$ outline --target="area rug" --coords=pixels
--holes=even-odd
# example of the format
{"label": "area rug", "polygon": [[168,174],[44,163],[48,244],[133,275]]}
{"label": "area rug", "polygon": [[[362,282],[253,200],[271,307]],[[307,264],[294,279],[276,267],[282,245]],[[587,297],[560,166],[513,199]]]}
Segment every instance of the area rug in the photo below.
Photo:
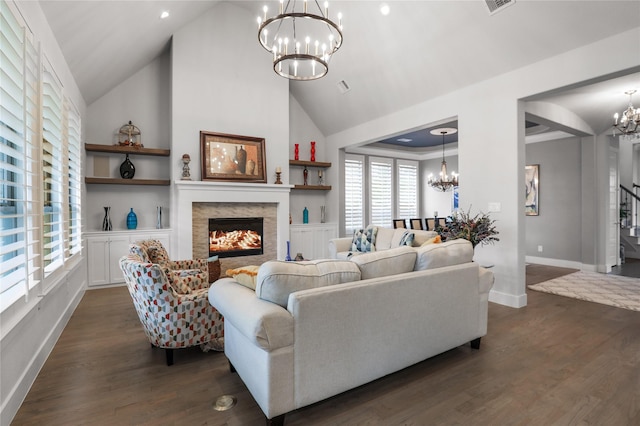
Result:
{"label": "area rug", "polygon": [[640,279],[599,273],[578,271],[570,274],[537,284],[527,286],[533,290],[598,303],[636,311],[640,311]]}

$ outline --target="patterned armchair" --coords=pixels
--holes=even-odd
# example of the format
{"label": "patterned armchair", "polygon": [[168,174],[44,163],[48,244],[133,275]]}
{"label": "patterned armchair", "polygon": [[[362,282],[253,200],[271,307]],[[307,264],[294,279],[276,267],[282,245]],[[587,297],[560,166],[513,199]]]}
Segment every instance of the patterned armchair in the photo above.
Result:
{"label": "patterned armchair", "polygon": [[208,302],[208,286],[201,287],[193,281],[188,293],[184,293],[174,286],[165,273],[165,269],[158,264],[151,263],[134,254],[130,254],[121,258],[119,263],[136,310],[145,332],[152,346],[166,349],[166,357],[167,365],[173,365],[173,349],[200,345],[204,352],[210,349],[223,350],[223,316]]}
{"label": "patterned armchair", "polygon": [[130,245],[130,254],[138,255],[143,261],[151,263],[158,264],[163,270],[176,290],[182,293],[187,294],[194,290],[198,290],[209,287],[208,263],[207,259],[200,259],[180,260],[174,261],[170,260],[167,251],[159,240],[151,239],[139,241]]}

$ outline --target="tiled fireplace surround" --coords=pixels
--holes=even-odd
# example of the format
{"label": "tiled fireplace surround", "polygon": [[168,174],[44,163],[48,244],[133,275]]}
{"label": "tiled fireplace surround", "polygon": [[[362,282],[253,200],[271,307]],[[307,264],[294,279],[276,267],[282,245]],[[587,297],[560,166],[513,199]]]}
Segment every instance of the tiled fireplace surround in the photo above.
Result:
{"label": "tiled fireplace surround", "polygon": [[193,181],[175,181],[172,203],[172,223],[177,224],[172,235],[171,250],[172,257],[177,259],[200,258],[208,258],[208,218],[248,217],[264,217],[263,244],[264,254],[259,256],[245,256],[220,259],[223,274],[226,269],[253,264],[260,264],[268,260],[284,259],[286,252],[286,242],[289,238],[289,192],[291,187],[286,185],[239,183],[228,183]]}

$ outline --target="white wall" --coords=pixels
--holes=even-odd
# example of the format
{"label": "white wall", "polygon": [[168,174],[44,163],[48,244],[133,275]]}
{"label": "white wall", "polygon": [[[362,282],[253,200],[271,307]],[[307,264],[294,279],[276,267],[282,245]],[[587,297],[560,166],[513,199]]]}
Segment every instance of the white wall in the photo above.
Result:
{"label": "white wall", "polygon": [[[340,148],[372,140],[380,135],[393,134],[405,129],[413,128],[448,117],[457,116],[459,121],[459,171],[464,184],[460,186],[461,209],[470,205],[480,210],[488,210],[489,202],[500,203],[501,210],[491,214],[497,220],[500,242],[493,246],[486,246],[476,249],[476,259],[482,262],[493,263],[496,280],[490,296],[493,301],[516,307],[526,306],[524,257],[525,253],[524,210],[524,108],[521,99],[553,89],[639,66],[640,57],[628,54],[629,40],[640,40],[640,27],[566,53],[428,101],[407,109],[326,137],[331,148],[330,161],[337,161]],[[338,191],[332,191],[328,205],[334,210],[339,206]],[[583,223],[583,228],[596,229],[596,223]],[[597,190],[601,193],[602,177],[596,179]],[[596,220],[600,221],[603,216],[599,215]]]}
{"label": "white wall", "polygon": [[[141,143],[147,148],[169,149],[171,134],[171,93],[170,56],[168,51],[87,107],[86,143],[112,145],[118,143],[118,131],[122,126],[130,121],[141,130]],[[87,188],[86,202],[83,209],[86,215],[86,231],[101,230],[105,206],[111,206],[111,217],[114,230],[126,230],[126,217],[132,207],[138,218],[138,229],[150,229],[155,227],[156,219],[156,206],[162,206],[165,219],[170,217],[170,189],[165,186],[143,186],[91,185]],[[130,160],[136,168],[135,179],[169,179],[171,175],[169,168],[170,159],[165,157],[131,155]],[[96,157],[109,162],[110,177],[120,177],[119,170],[120,165],[125,159],[124,155],[92,153],[86,155],[85,176],[95,176],[93,162]]]}
{"label": "white wall", "polygon": [[[30,292],[29,297],[18,301],[0,315],[0,425],[8,425],[11,421],[73,312],[83,295],[86,281],[86,264],[83,256],[78,263],[56,275],[54,283],[49,277]],[[77,107],[84,122],[86,115],[86,105],[57,44],[38,2],[26,1],[16,3],[9,1],[8,5],[14,11],[18,10],[33,33],[35,40],[41,42],[41,47],[64,86],[64,93]],[[50,290],[44,292],[39,287],[44,285]]]}
{"label": "white wall", "polygon": [[[299,160],[310,161],[310,141],[316,141],[316,161],[325,161],[327,149],[324,135],[320,131],[294,97],[290,95],[289,108],[289,127],[290,131],[289,158],[294,159],[295,144],[299,143]],[[319,191],[292,190],[290,198],[290,208],[293,224],[303,223],[303,210],[306,206],[309,211],[309,223],[320,223],[321,206],[326,205],[327,191]],[[283,175],[284,183],[297,184],[303,184],[303,167],[289,167],[287,161],[288,176]],[[318,183],[318,168],[309,168],[308,183],[313,186]],[[336,187],[337,182],[331,182],[327,179],[326,170],[322,169],[323,173],[324,184]],[[327,215],[326,222],[330,222],[337,218]],[[339,165],[335,163],[331,167],[338,167]]]}
{"label": "white wall", "polygon": [[[171,100],[171,171],[173,180],[180,180],[182,167],[181,156],[186,153],[191,157],[190,167],[192,180],[201,180],[200,131],[206,131],[264,138],[266,153],[266,175],[269,184],[274,183],[276,166],[287,169],[289,156],[289,100],[288,81],[274,73],[271,66],[271,56],[255,41],[255,14],[234,4],[224,2],[210,9],[197,19],[179,30],[173,35],[171,61],[172,89]],[[178,217],[172,206],[171,222],[173,230],[172,246],[177,257],[191,255],[191,248],[184,243],[181,229],[190,229],[191,217]],[[289,230],[278,228],[278,251],[285,253]],[[280,206],[288,217],[289,206],[288,202]]]}
{"label": "white wall", "polygon": [[[526,247],[526,256],[530,256],[567,262],[566,266],[581,267],[582,257],[581,247],[582,209],[582,149],[580,137],[571,138],[528,144],[526,146],[526,164],[540,164],[539,185],[539,215],[525,217]],[[539,245],[543,251],[538,251]]]}

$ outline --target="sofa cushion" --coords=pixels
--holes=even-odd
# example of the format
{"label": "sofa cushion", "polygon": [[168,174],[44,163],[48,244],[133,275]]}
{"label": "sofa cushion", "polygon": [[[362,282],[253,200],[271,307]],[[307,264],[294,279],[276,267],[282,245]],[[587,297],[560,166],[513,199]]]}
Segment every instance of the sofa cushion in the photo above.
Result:
{"label": "sofa cushion", "polygon": [[405,231],[402,236],[399,243],[399,246],[412,246],[415,234],[413,232],[409,231]]}
{"label": "sofa cushion", "polygon": [[257,277],[256,290],[257,297],[277,304],[286,308],[288,302],[289,294],[297,291],[344,283],[360,280],[361,275],[360,270],[352,261],[328,260],[316,260],[299,262],[271,261],[264,263],[259,269]]}
{"label": "sofa cushion", "polygon": [[352,252],[368,252],[375,251],[376,239],[378,227],[373,226],[369,226],[369,227],[355,231],[353,237],[351,249]]}
{"label": "sofa cushion", "polygon": [[[378,230],[376,240],[376,251],[381,250],[385,250],[394,247],[398,247],[399,240],[400,236],[404,233],[405,229],[397,229],[384,228],[380,227]],[[398,238],[394,246],[392,241],[397,232],[399,234]]]}
{"label": "sofa cushion", "polygon": [[416,254],[415,249],[407,246],[402,246],[386,250],[367,253],[357,256],[351,258],[351,262],[357,265],[360,270],[362,280],[366,279],[399,274],[413,271],[416,260]]}
{"label": "sofa cushion", "polygon": [[410,231],[414,233],[413,247],[418,247],[420,246],[426,241],[439,235],[438,234],[438,233],[434,231],[420,230],[412,230]]}
{"label": "sofa cushion", "polygon": [[455,265],[465,263],[471,262],[473,258],[474,253],[472,244],[467,239],[450,240],[440,244],[432,244],[416,248],[417,257],[415,263],[415,270],[423,270]]}
{"label": "sofa cushion", "polygon": [[250,265],[248,266],[226,270],[226,275],[234,278],[240,284],[253,290],[256,288],[257,274],[259,269],[259,265]]}

